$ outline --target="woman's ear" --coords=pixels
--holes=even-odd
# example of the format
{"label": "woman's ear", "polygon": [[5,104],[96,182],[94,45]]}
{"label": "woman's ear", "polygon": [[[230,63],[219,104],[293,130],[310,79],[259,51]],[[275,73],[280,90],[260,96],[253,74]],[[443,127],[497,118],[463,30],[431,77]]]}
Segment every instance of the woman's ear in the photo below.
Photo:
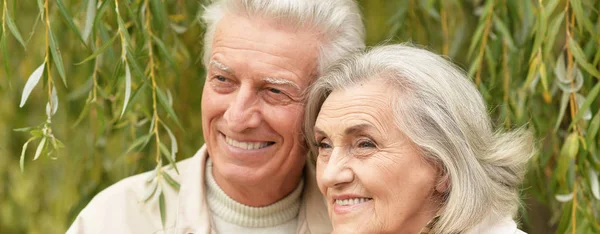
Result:
{"label": "woman's ear", "polygon": [[441,175],[438,180],[435,188],[438,193],[443,194],[447,193],[449,188],[450,182],[449,176],[448,172],[441,170]]}

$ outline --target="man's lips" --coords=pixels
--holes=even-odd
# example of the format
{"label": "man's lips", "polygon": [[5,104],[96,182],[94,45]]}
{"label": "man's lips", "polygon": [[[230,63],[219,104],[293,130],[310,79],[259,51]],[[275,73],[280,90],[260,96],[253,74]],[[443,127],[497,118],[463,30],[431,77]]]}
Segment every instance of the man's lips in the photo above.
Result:
{"label": "man's lips", "polygon": [[274,142],[268,141],[248,141],[236,140],[223,134],[222,135],[224,138],[226,143],[231,146],[236,148],[248,150],[262,149],[274,144]]}

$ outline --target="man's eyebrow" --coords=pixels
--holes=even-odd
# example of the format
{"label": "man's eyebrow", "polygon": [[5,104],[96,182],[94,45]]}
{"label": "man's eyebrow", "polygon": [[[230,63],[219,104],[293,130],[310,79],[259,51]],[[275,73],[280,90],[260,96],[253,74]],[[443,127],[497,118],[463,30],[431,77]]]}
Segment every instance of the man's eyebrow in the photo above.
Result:
{"label": "man's eyebrow", "polygon": [[286,85],[296,89],[299,91],[301,90],[299,86],[293,82],[289,80],[278,78],[269,77],[265,77],[264,79],[263,77],[263,81],[267,83],[279,85]]}
{"label": "man's eyebrow", "polygon": [[229,74],[233,74],[233,72],[230,68],[223,64],[215,60],[211,60],[210,63],[210,65]]}

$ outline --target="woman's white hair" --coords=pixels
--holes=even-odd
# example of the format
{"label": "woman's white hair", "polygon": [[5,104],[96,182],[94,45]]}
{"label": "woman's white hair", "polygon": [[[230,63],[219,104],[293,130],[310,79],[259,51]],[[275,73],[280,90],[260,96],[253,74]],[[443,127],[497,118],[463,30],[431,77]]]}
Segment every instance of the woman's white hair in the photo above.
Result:
{"label": "woman's white hair", "polygon": [[204,37],[204,47],[203,62],[206,67],[209,63],[212,46],[212,42],[218,22],[228,13],[249,17],[257,17],[278,22],[282,22],[288,26],[295,28],[308,28],[317,31],[324,38],[319,48],[318,65],[318,75],[322,73],[331,63],[350,53],[364,49],[365,30],[357,3],[353,0],[217,0],[206,7],[201,19],[206,25],[206,31]]}
{"label": "woman's white hair", "polygon": [[404,45],[389,45],[379,47],[341,60],[314,83],[308,94],[304,130],[307,141],[311,147],[311,157],[317,156],[313,130],[315,122],[322,104],[331,92],[371,81],[380,82],[394,89],[392,110],[398,127],[418,146],[424,158],[440,169],[440,184],[446,182],[448,186],[447,192],[441,196],[442,202],[438,213],[440,216],[433,229],[434,233],[461,233],[470,229],[487,218],[514,216],[518,209],[520,202],[519,196],[520,186],[525,174],[527,161],[535,152],[532,134],[523,128],[510,132],[494,131],[483,99],[472,82],[468,79],[463,71],[442,57],[426,50]]}

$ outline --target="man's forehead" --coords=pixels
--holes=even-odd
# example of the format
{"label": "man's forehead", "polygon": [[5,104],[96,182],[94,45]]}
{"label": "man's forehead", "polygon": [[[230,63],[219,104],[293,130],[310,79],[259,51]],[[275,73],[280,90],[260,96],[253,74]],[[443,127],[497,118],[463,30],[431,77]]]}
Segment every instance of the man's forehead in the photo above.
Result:
{"label": "man's forehead", "polygon": [[[301,91],[301,90],[300,86],[293,81],[283,78],[271,76],[265,76],[260,78],[263,82],[270,84],[278,85],[282,85],[289,86],[299,91]],[[235,75],[235,72],[228,66],[221,62],[216,59],[211,59],[210,63],[209,63],[211,67],[212,67],[225,72],[232,75]]]}

